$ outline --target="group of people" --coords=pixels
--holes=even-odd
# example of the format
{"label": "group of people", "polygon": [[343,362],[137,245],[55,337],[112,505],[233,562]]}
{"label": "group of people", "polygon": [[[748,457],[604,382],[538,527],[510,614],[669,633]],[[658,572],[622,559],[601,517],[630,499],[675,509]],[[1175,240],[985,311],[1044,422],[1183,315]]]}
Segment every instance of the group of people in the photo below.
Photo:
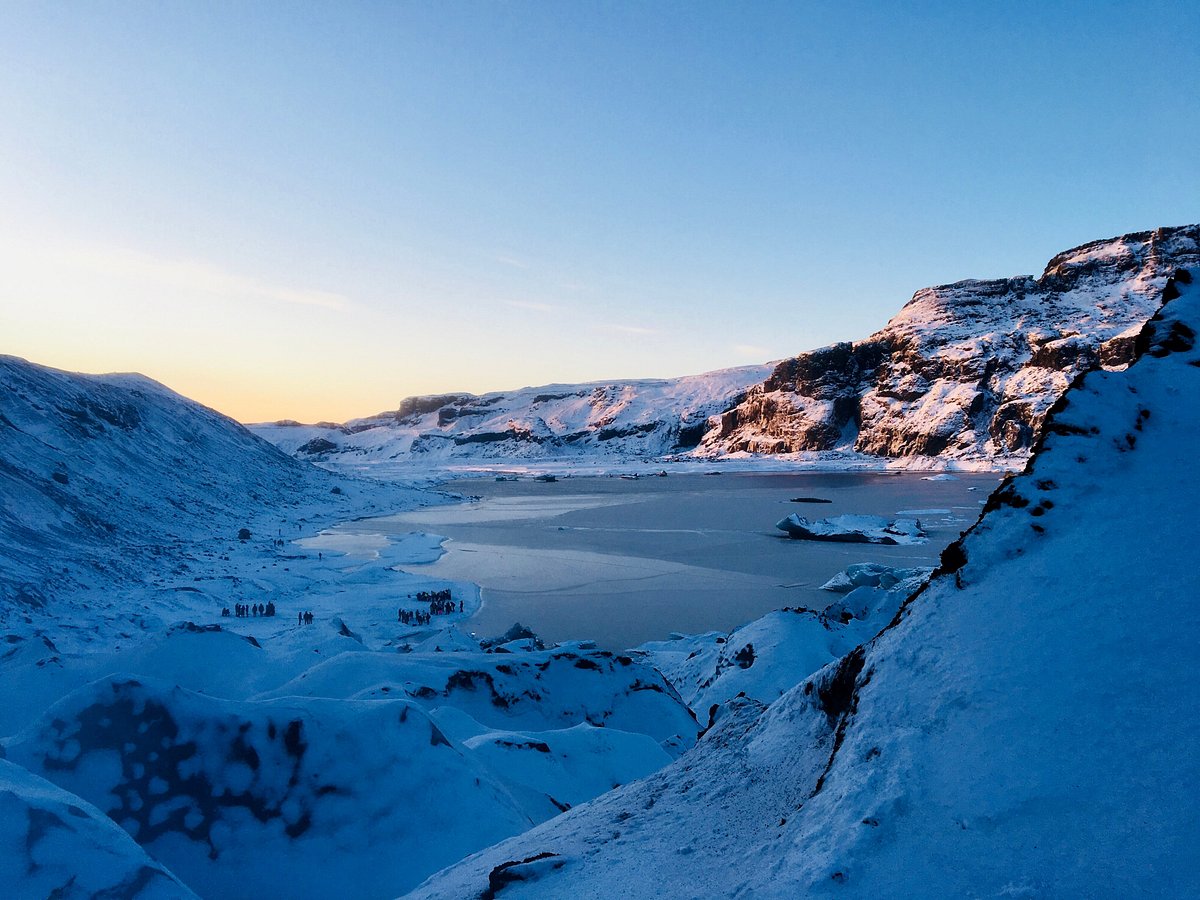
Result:
{"label": "group of people", "polygon": [[401,624],[424,626],[429,624],[433,615],[447,615],[456,612],[462,613],[464,609],[463,601],[458,601],[456,611],[456,605],[449,588],[437,591],[421,591],[416,594],[416,601],[429,604],[429,611],[425,612],[418,610],[398,609],[398,620]]}
{"label": "group of people", "polygon": [[[265,604],[255,603],[250,605],[244,604],[235,604],[233,615],[237,617],[264,616],[270,617],[276,615],[276,607],[272,601],[269,601]],[[228,617],[231,615],[229,607],[222,608],[222,617]]]}
{"label": "group of people", "polygon": [[[435,591],[422,591],[417,593],[416,598],[418,602],[428,603],[430,608],[430,615],[443,615],[455,612],[455,603],[449,589]],[[460,599],[457,605],[457,612],[463,612],[463,603]]]}
{"label": "group of people", "polygon": [[298,612],[298,625],[311,625],[314,621],[314,614],[310,611]]}
{"label": "group of people", "polygon": [[422,626],[428,625],[431,617],[430,614],[419,611],[400,608],[398,611],[398,620],[401,624]]}

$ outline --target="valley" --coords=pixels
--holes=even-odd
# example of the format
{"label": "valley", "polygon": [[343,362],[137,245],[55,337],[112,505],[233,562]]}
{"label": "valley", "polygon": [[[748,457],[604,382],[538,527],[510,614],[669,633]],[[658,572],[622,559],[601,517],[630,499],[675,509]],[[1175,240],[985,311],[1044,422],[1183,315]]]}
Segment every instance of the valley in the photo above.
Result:
{"label": "valley", "polygon": [[[390,417],[347,425],[245,427],[140,376],[85,376],[0,358],[0,687],[6,700],[0,712],[0,873],[21,897],[60,894],[75,883],[71,859],[101,860],[86,878],[86,895],[244,897],[326,897],[352,882],[358,897],[429,897],[633,895],[653,881],[662,897],[694,897],[696,883],[733,879],[722,894],[766,897],[889,890],[1093,895],[1138,887],[1137,859],[1180,857],[1196,835],[1183,804],[1196,780],[1186,752],[1192,733],[1196,573],[1177,545],[1195,495],[1196,227],[1091,243],[1055,259],[1041,280],[1004,283],[1057,325],[1072,353],[995,360],[989,340],[962,332],[965,289],[923,291],[888,328],[915,327],[936,361],[977,392],[1027,391],[1020,445],[997,443],[991,429],[1005,405],[973,400],[945,419],[960,390],[926,377],[924,399],[881,397],[909,357],[853,371],[873,384],[847,419],[832,396],[833,446],[718,445],[773,393],[790,393],[804,416],[826,380],[812,359],[780,364],[759,388],[760,368],[635,388],[559,396],[436,399]],[[568,403],[573,417],[472,433],[471,418],[504,405],[514,423],[521,404]],[[1115,810],[1143,810],[1115,824],[1127,852],[1100,863],[1076,853],[1070,834],[1101,845]],[[1089,302],[1102,312],[1100,330],[1067,334]],[[1193,873],[1166,868],[1166,894],[1190,894]],[[949,876],[919,854],[934,844],[956,860]],[[709,428],[690,449],[680,444],[680,422]],[[903,438],[886,446],[862,443],[874,427]],[[948,444],[927,443],[936,422],[953,424]],[[926,308],[947,295],[945,319]],[[810,527],[783,528],[793,513]]]}

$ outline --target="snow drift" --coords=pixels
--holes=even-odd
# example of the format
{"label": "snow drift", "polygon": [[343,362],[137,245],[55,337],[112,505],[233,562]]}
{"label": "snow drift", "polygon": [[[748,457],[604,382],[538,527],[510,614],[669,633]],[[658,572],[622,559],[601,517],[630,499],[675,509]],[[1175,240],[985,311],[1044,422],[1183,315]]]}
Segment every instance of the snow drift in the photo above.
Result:
{"label": "snow drift", "polygon": [[125,832],[88,802],[55,786],[12,763],[0,758],[0,877],[6,896],[17,898],[52,897],[70,898],[117,897],[133,900],[183,900],[196,896],[161,865],[151,859]]}

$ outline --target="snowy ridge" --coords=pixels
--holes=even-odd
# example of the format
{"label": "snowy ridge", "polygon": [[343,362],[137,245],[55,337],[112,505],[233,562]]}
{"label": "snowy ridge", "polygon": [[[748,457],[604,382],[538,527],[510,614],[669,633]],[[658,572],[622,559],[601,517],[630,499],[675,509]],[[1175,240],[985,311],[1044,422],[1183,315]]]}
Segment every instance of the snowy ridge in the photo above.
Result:
{"label": "snowy ridge", "polygon": [[460,394],[408,398],[394,411],[340,425],[328,423],[310,425],[287,422],[251,425],[251,430],[295,456],[370,471],[386,470],[406,463],[435,467],[474,462],[491,463],[534,461],[551,458],[618,462],[630,459],[653,459],[694,447],[709,426],[709,417],[730,408],[750,386],[764,379],[772,367],[765,365],[723,370],[671,380],[631,380],[573,385],[555,384],[481,396]]}
{"label": "snowy ridge", "polygon": [[548,730],[585,724],[647,734],[670,748],[691,746],[697,727],[694,719],[659,672],[628,657],[601,651],[573,651],[569,645],[551,650],[514,653],[345,653],[317,665],[273,691],[259,695],[259,699],[278,697],[322,697],[348,699],[382,699],[399,695],[429,707],[431,712],[448,705],[488,728]]}
{"label": "snowy ridge", "polygon": [[701,720],[711,725],[721,705],[741,695],[768,705],[806,678],[841,657],[874,635],[895,615],[902,602],[922,586],[932,570],[919,568],[899,569],[880,564],[865,563],[852,565],[823,586],[832,594],[823,609],[785,608],[768,614],[726,633],[715,632],[699,635],[673,635],[670,640],[645,643],[634,651],[661,671]]}
{"label": "snowy ridge", "polygon": [[650,884],[658,897],[693,897],[717,884],[725,896],[1197,896],[1200,877],[1191,861],[1200,833],[1192,799],[1200,786],[1194,755],[1200,692],[1193,675],[1200,632],[1200,574],[1162,535],[1188,529],[1200,480],[1193,458],[1200,436],[1196,405],[1200,392],[1200,297],[1192,273],[1181,271],[1163,285],[1165,307],[1135,338],[1136,363],[1124,372],[1087,372],[1057,405],[1025,471],[994,492],[979,523],[948,549],[931,583],[908,600],[881,634],[765,706],[747,697],[726,704],[700,743],[669,767],[434,875],[410,896],[458,898],[502,891],[505,897],[602,897],[640,894]]}
{"label": "snowy ridge", "polygon": [[839,452],[890,458],[933,458],[966,462],[990,461],[1002,467],[1019,467],[1038,435],[1047,412],[1077,374],[1095,368],[1121,369],[1132,359],[1134,337],[1157,307],[1160,291],[1172,270],[1200,263],[1200,225],[1136,233],[1084,245],[1053,257],[1040,278],[1021,277],[991,281],[968,281],[920,290],[882,330],[860,342],[836,344],[784,361],[705,437],[699,452],[710,455]]}

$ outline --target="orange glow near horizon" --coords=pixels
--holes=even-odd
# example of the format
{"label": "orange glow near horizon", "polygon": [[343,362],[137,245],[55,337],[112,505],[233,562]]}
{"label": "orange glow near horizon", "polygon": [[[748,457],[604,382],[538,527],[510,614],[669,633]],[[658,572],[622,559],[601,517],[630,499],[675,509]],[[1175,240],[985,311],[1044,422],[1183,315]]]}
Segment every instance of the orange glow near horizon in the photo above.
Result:
{"label": "orange glow near horizon", "polygon": [[[394,409],[406,396],[459,392],[482,393],[524,386],[629,377],[669,377],[729,365],[759,363],[767,357],[764,347],[729,345],[725,360],[699,343],[685,346],[703,362],[671,361],[657,329],[611,321],[604,309],[581,303],[575,310],[501,300],[461,300],[429,299],[367,287],[343,293],[244,275],[202,261],[159,257],[115,246],[65,242],[46,235],[38,239],[0,221],[0,351],[46,366],[87,373],[137,372],[241,422],[292,420],[342,422]],[[580,347],[603,359],[605,369],[591,371]],[[638,371],[647,355],[662,367],[656,372]]]}

